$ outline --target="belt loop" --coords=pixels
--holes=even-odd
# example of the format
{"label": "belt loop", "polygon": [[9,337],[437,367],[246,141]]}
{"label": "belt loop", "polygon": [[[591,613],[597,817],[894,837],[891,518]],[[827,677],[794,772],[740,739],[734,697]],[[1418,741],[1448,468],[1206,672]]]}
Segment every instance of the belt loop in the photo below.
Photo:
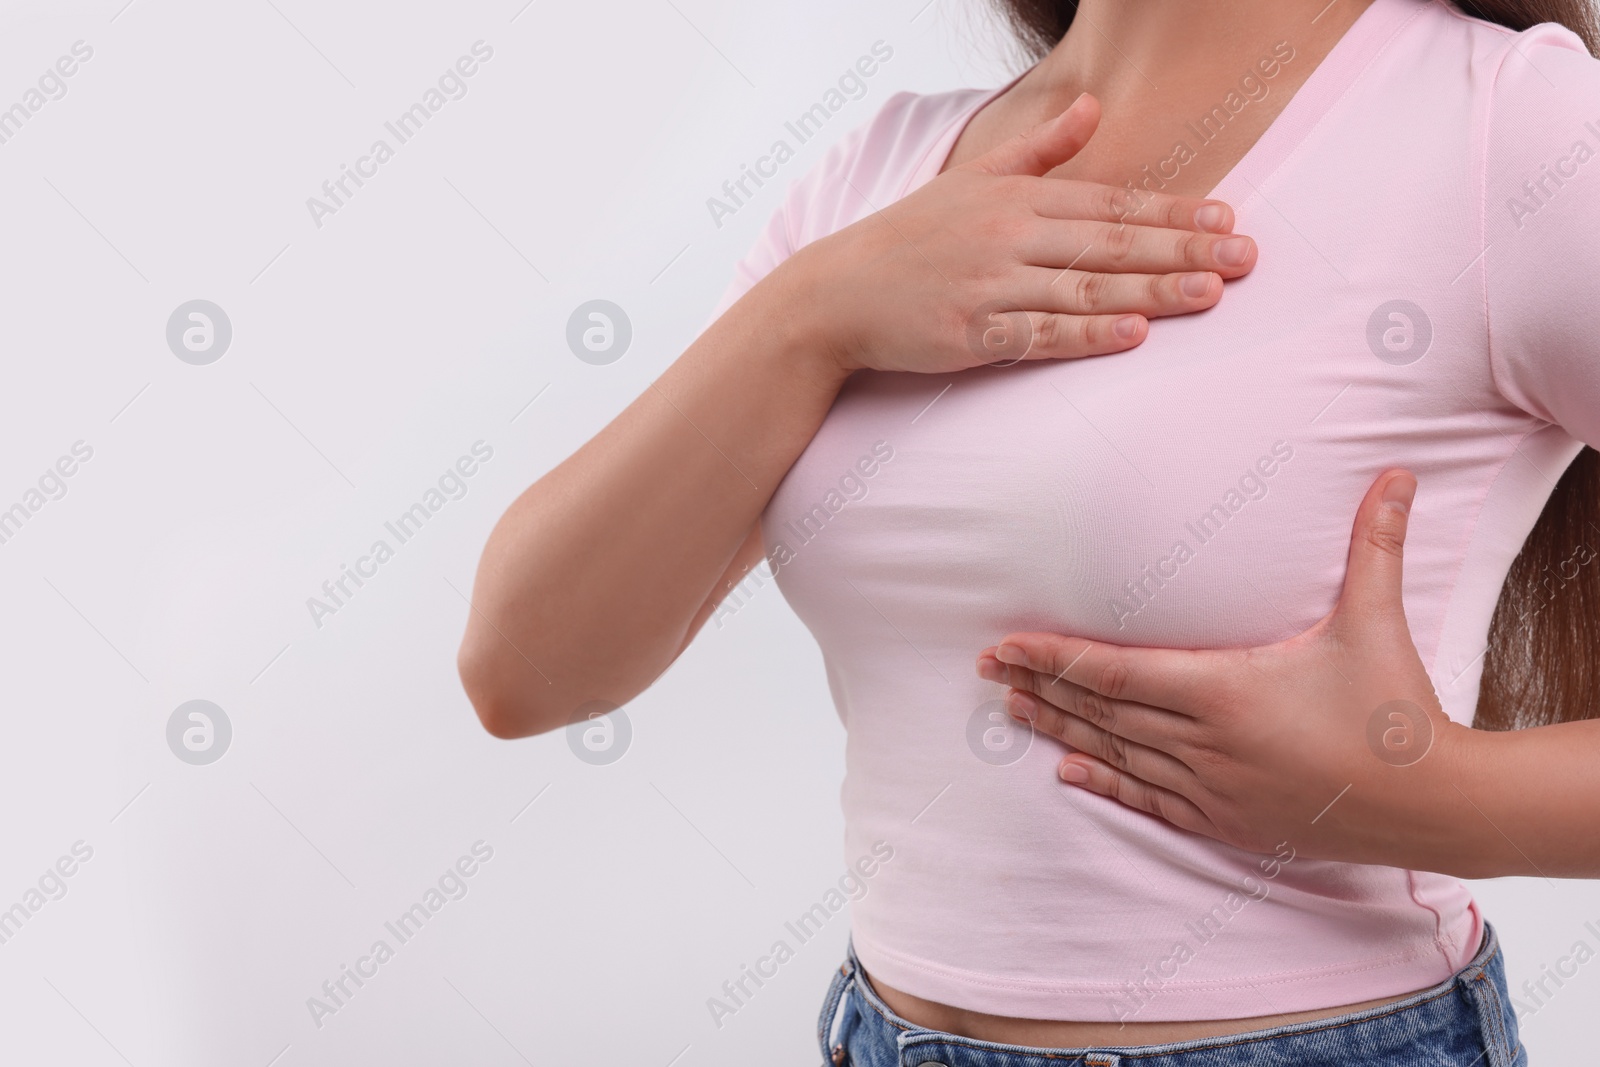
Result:
{"label": "belt loop", "polygon": [[1506,1011],[1491,974],[1481,971],[1469,980],[1470,1000],[1475,1010],[1481,1039],[1486,1049],[1482,1067],[1511,1067],[1515,1051],[1513,1047],[1514,1033],[1507,1033]]}
{"label": "belt loop", "polygon": [[1467,967],[1458,975],[1458,980],[1475,1012],[1481,1038],[1487,1051],[1482,1067],[1512,1067],[1517,1061],[1520,1050],[1518,1023],[1513,1007],[1502,996],[1505,969],[1503,956],[1496,932],[1486,924],[1483,942],[1474,964]]}
{"label": "belt loop", "polygon": [[1083,1067],[1119,1067],[1121,1060],[1121,1056],[1115,1053],[1101,1052],[1089,1052],[1083,1058]]}
{"label": "belt loop", "polygon": [[855,977],[853,953],[847,949],[847,957],[833,977],[818,1019],[818,1045],[823,1058],[824,1067],[833,1067],[831,1040],[837,1025],[839,1013],[845,997]]}

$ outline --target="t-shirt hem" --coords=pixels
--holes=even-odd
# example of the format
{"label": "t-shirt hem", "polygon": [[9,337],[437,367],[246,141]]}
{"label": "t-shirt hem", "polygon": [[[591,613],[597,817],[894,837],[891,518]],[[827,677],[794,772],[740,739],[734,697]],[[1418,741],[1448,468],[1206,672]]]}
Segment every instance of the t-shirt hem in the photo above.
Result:
{"label": "t-shirt hem", "polygon": [[853,928],[850,941],[867,975],[910,995],[964,1010],[1011,1017],[1058,1021],[1199,1021],[1316,1010],[1414,992],[1437,985],[1455,973],[1447,962],[1462,956],[1461,946],[1429,940],[1388,955],[1319,968],[1224,978],[1161,981],[1153,987],[1132,981],[1070,980],[1043,981],[976,972],[941,964],[888,948]]}

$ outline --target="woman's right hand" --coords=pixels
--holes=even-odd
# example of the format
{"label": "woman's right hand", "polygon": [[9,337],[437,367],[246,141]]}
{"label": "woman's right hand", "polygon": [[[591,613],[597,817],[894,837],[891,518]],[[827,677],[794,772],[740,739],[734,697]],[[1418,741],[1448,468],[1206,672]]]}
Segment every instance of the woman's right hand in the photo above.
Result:
{"label": "woman's right hand", "polygon": [[890,206],[799,250],[778,271],[800,272],[818,310],[830,355],[844,374],[858,369],[943,373],[1024,360],[1067,359],[1125,351],[1143,342],[1150,318],[1201,311],[1220,300],[1223,281],[1251,270],[1258,252],[1251,238],[1232,235],[1233,212],[1219,201],[1169,196],[1045,175],[1080,151],[1098,126],[1099,104],[1085,93],[1061,115],[932,180]]}

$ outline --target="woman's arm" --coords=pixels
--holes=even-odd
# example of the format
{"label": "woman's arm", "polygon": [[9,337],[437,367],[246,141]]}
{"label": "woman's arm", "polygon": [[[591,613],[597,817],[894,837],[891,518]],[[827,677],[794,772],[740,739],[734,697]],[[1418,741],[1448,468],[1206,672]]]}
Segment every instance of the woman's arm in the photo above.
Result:
{"label": "woman's arm", "polygon": [[1492,733],[1474,730],[1463,760],[1464,780],[1458,784],[1473,816],[1461,826],[1462,877],[1531,876],[1600,878],[1600,721],[1589,720]]}
{"label": "woman's arm", "polygon": [[[1252,241],[1231,235],[1232,212],[1216,202],[1161,196],[1143,198],[1132,218],[1126,190],[1043,177],[1086,144],[1098,121],[1098,104],[1085,95],[1062,115],[935,179],[902,200],[787,257],[719,318],[647,391],[581,449],[525,491],[495,527],[482,557],[459,663],[463,684],[485,727],[498,737],[518,737],[559,727],[591,700],[624,704],[665,671],[736,578],[761,558],[757,519],[780,480],[811,439],[845,379],[857,369],[949,373],[988,362],[970,338],[975,311],[1000,302],[1026,316],[1027,359],[1073,358],[1122,351],[1141,343],[1150,317],[1203,310],[1220,299],[1223,278],[1247,274],[1256,256]],[[1224,242],[1243,245],[1243,259],[1217,256]]]}
{"label": "woman's arm", "polygon": [[487,730],[499,737],[523,736],[563,725],[571,711],[593,699],[622,704],[648,686],[671,662],[709,613],[708,600],[726,571],[753,565],[761,553],[755,521],[780,479],[814,434],[845,376],[826,343],[800,315],[773,314],[774,309],[814,306],[798,272],[775,272],[713,324],[654,384],[576,453],[527,489],[496,524],[482,555],[459,664],[464,685]]}

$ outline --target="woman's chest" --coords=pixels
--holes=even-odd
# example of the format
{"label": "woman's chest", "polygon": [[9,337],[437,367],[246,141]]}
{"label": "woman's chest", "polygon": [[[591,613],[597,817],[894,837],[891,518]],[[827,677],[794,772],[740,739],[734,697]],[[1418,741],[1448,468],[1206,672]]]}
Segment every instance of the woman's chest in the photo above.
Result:
{"label": "woman's chest", "polygon": [[1428,323],[1428,369],[1395,358],[1402,332],[1422,325],[1385,319],[1374,343],[1362,300],[1321,300],[1288,307],[1269,285],[1241,286],[1205,315],[1157,321],[1146,344],[1127,354],[1073,362],[1027,363],[940,376],[866,373],[854,377],[762,517],[766,549],[786,595],[813,631],[849,641],[885,618],[897,628],[968,641],[965,629],[1051,628],[1123,643],[1211,645],[1258,643],[1303,628],[1331,608],[1340,583],[1355,506],[1378,472],[1402,464],[1425,478],[1435,508],[1416,530],[1418,557],[1444,559],[1456,544],[1452,530],[1508,447],[1476,372],[1482,358],[1476,334]]}

